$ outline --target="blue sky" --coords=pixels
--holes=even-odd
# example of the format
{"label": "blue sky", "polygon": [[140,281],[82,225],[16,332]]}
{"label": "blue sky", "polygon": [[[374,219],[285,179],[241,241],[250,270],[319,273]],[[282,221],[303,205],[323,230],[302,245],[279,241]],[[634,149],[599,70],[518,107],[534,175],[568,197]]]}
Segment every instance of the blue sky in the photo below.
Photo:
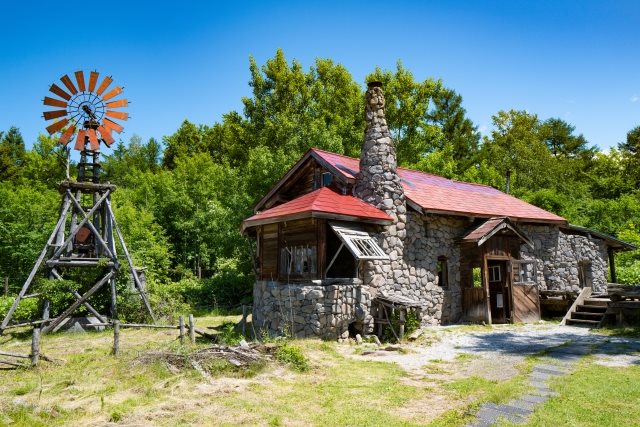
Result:
{"label": "blue sky", "polygon": [[154,2],[26,2],[3,2],[0,8],[0,131],[14,125],[19,127],[29,146],[44,129],[42,98],[48,94],[48,86],[64,74],[83,69],[112,75],[116,83],[124,86],[131,116],[121,137],[126,141],[135,133],[145,139],[173,134],[184,119],[200,124],[214,124],[225,112],[241,109],[241,97],[250,95],[248,59],[252,54],[261,65],[281,47],[289,60],[296,58],[307,70],[317,58],[329,58],[345,66],[359,83],[377,66],[393,70],[398,59],[420,80],[435,76],[462,95],[469,116],[484,133],[491,130],[491,116],[500,110],[523,109],[545,118],[558,117],[576,126],[576,130],[602,149],[618,145],[629,130],[640,124],[640,1],[447,1],[342,2],[324,1],[270,2],[158,1]]}

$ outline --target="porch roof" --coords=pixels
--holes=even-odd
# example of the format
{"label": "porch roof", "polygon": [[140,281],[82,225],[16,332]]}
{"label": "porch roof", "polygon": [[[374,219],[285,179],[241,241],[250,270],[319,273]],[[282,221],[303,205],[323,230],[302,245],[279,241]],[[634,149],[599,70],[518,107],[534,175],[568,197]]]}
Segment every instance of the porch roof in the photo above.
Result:
{"label": "porch roof", "polygon": [[342,195],[327,187],[323,187],[317,190],[280,205],[256,214],[243,221],[242,228],[243,233],[246,229],[260,225],[312,217],[317,218],[324,218],[336,220],[355,221],[379,224],[387,224],[392,222],[392,218],[384,212],[351,195]]}
{"label": "porch roof", "polygon": [[524,242],[532,248],[534,247],[533,242],[522,232],[506,217],[499,217],[497,218],[492,218],[483,223],[471,231],[460,240],[464,242],[477,242],[478,246],[482,245],[497,233],[502,230],[509,230],[515,234]]}

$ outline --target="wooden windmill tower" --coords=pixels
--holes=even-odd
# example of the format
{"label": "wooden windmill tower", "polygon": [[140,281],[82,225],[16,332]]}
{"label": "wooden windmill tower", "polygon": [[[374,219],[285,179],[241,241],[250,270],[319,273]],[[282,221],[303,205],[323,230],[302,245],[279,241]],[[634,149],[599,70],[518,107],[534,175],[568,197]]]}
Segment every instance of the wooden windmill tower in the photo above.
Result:
{"label": "wooden windmill tower", "polygon": [[48,304],[45,294],[42,327],[43,333],[55,330],[82,305],[102,322],[107,322],[89,302],[90,297],[108,284],[110,288],[111,306],[111,318],[117,318],[116,294],[116,279],[121,267],[116,246],[116,236],[119,242],[135,285],[150,316],[153,316],[144,288],[133,264],[111,206],[111,195],[116,189],[115,185],[100,182],[100,144],[104,143],[108,147],[115,142],[111,132],[120,133],[124,128],[116,120],[128,120],[128,113],[116,110],[128,106],[127,99],[116,99],[124,90],[120,86],[109,88],[113,81],[111,77],[106,77],[98,84],[99,72],[91,71],[87,82],[83,71],[76,71],[75,82],[66,74],[60,79],[66,90],[55,84],[51,84],[50,91],[58,97],[44,97],[44,105],[59,108],[43,113],[45,120],[56,120],[46,128],[50,135],[58,134],[60,143],[66,146],[70,141],[74,141],[74,148],[80,152],[77,181],[68,178],[59,185],[62,201],[58,221],[16,299],[0,326],[0,333],[9,325],[16,310],[42,266],[48,279],[63,280],[65,273],[75,269],[93,269],[99,278],[96,282],[83,288],[84,293],[80,294],[77,289],[65,288],[75,297],[75,301],[55,318],[49,319]]}

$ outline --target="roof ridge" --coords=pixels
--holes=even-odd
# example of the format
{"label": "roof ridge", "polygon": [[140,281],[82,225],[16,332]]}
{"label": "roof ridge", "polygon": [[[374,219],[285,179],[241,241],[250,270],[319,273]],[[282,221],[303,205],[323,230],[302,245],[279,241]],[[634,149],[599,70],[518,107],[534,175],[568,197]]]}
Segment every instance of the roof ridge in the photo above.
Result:
{"label": "roof ridge", "polygon": [[[502,191],[491,186],[486,184],[477,183],[464,181],[443,177],[443,176],[427,172],[416,169],[409,168],[401,166],[398,166],[398,168],[407,171],[416,172],[421,174],[435,177],[458,183],[473,185],[487,188],[491,188],[502,192]],[[310,150],[329,154],[333,155],[338,156],[352,160],[359,160],[358,158],[345,155],[321,149],[315,147],[311,147]]]}

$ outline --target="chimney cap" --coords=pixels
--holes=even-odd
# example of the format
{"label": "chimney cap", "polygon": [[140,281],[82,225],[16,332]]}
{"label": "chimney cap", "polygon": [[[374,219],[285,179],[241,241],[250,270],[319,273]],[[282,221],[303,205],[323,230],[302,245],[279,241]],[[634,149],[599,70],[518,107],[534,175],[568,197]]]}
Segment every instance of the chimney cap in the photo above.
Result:
{"label": "chimney cap", "polygon": [[382,87],[383,85],[381,81],[371,81],[367,83],[367,85],[369,89],[377,87]]}

